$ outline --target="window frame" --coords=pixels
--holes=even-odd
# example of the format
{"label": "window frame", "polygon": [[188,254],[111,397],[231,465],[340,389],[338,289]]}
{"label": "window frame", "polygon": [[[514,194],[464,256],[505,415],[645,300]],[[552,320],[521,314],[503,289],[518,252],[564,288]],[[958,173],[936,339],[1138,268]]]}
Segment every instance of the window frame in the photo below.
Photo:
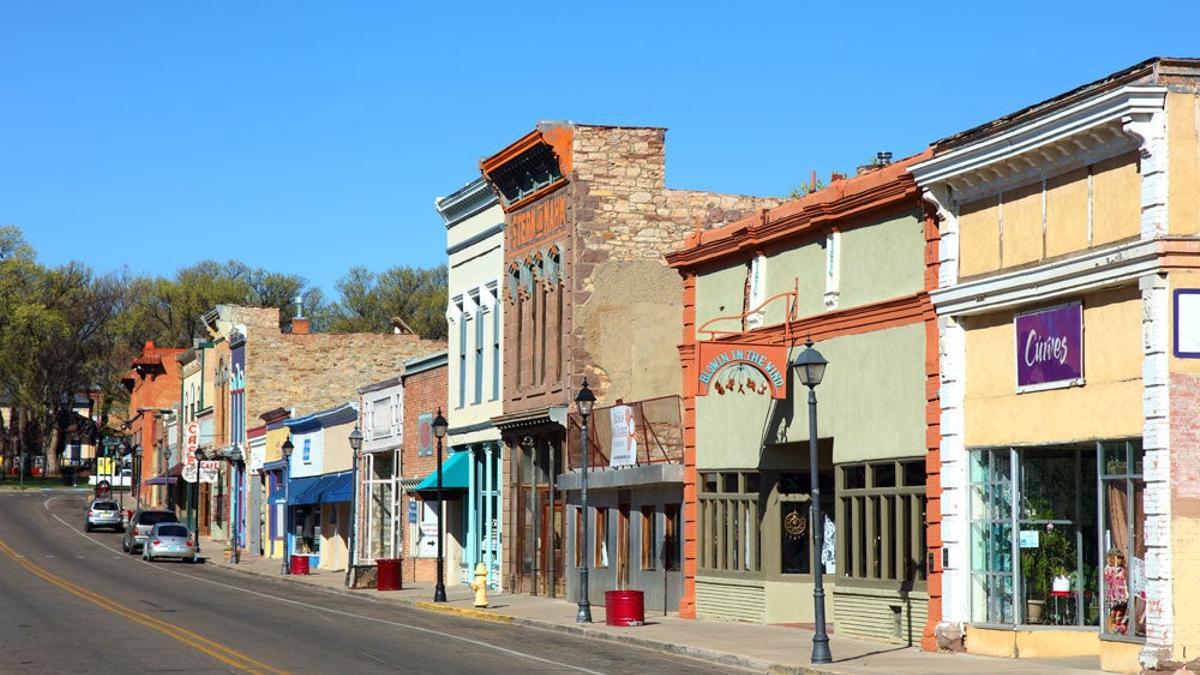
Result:
{"label": "window frame", "polygon": [[[923,457],[912,456],[839,464],[835,466],[835,574],[839,584],[857,585],[877,585],[891,588],[899,585],[922,590],[927,587],[928,565],[926,532],[927,500]],[[922,481],[919,485],[909,484],[907,467],[920,463]],[[852,487],[847,475],[862,470],[862,487]],[[910,579],[907,570],[909,565],[915,566]]]}

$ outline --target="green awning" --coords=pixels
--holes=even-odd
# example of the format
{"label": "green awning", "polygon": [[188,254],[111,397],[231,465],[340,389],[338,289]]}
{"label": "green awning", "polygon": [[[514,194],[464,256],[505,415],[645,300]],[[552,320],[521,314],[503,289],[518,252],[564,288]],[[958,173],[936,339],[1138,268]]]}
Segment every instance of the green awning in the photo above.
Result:
{"label": "green awning", "polygon": [[[459,451],[453,453],[442,462],[442,490],[468,490],[469,471],[471,466],[470,451]],[[435,470],[417,485],[414,491],[421,492],[434,492],[437,488],[437,471]]]}

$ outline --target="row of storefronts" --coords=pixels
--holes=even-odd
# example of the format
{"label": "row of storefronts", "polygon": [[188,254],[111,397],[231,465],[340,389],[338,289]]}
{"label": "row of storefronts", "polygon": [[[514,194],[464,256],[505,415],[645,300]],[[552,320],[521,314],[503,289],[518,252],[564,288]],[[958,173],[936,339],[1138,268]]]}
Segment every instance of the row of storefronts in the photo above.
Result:
{"label": "row of storefronts", "polygon": [[[481,563],[494,590],[579,599],[579,569],[591,567],[590,602],[601,606],[607,589],[641,590],[647,610],[705,619],[812,624],[814,570],[825,573],[830,621],[838,634],[1008,657],[1093,656],[1107,670],[1125,671],[1181,659],[1200,645],[1200,610],[1181,590],[1200,530],[1193,416],[1200,399],[1200,134],[1200,63],[1157,58],[944,140],[896,162],[889,153],[796,199],[769,199],[666,188],[664,129],[546,122],[480,162],[480,176],[435,203],[448,235],[447,344],[410,343],[383,368],[351,368],[327,354],[324,367],[355,390],[300,402],[294,388],[256,389],[253,344],[263,325],[245,329],[237,307],[213,314],[213,340],[180,355],[178,436],[185,449],[192,431],[225,473],[195,498],[201,529],[259,556],[303,551],[321,568],[364,567],[381,558],[402,558],[408,578],[434,578],[439,518],[446,525],[446,579],[466,584]],[[808,400],[791,364],[809,340],[830,363],[816,393],[817,462],[810,464]],[[598,402],[585,419],[573,401],[585,380]],[[354,427],[364,435],[357,465],[347,439]],[[581,500],[583,460],[590,468],[587,506]],[[449,422],[445,439],[432,431],[438,413]],[[819,519],[813,517],[813,476],[820,486]]]}

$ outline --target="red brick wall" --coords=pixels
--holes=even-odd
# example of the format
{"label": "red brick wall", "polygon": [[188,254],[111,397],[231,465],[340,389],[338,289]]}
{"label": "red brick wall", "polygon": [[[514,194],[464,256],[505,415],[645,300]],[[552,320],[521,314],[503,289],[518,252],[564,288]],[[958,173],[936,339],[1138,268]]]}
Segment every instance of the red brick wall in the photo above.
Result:
{"label": "red brick wall", "polygon": [[[436,469],[436,438],[434,442],[434,452],[427,456],[419,456],[419,433],[418,418],[423,413],[436,413],[439,408],[446,414],[446,401],[448,389],[448,368],[444,365],[406,377],[404,383],[403,420],[404,430],[401,465],[402,477],[407,481],[423,479]],[[436,558],[416,558],[412,557],[414,529],[408,522],[409,501],[415,499],[415,495],[406,494],[400,506],[404,531],[402,579],[423,582],[435,581],[436,575]],[[448,452],[447,448],[443,444],[443,453]]]}
{"label": "red brick wall", "polygon": [[131,374],[133,385],[130,394],[129,416],[132,421],[130,432],[134,443],[140,443],[144,451],[140,475],[142,483],[141,495],[143,499],[152,498],[155,491],[149,486],[145,486],[143,482],[158,473],[160,459],[154,442],[162,428],[163,418],[150,412],[137,417],[137,409],[151,407],[178,409],[180,397],[180,379],[179,366],[175,356],[185,350],[181,349],[155,347],[153,342],[146,342],[141,355],[142,359],[161,358],[163,370],[144,367],[134,369]]}

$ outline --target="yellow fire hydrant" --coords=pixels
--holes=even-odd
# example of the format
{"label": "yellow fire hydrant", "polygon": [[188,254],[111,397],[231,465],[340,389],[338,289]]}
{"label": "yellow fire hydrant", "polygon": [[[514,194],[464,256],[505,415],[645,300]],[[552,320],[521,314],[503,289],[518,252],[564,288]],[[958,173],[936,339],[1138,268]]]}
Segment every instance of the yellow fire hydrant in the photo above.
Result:
{"label": "yellow fire hydrant", "polygon": [[476,567],[474,577],[474,581],[470,584],[475,593],[474,607],[478,608],[487,608],[489,604],[487,593],[487,584],[488,574],[485,564],[481,562]]}

